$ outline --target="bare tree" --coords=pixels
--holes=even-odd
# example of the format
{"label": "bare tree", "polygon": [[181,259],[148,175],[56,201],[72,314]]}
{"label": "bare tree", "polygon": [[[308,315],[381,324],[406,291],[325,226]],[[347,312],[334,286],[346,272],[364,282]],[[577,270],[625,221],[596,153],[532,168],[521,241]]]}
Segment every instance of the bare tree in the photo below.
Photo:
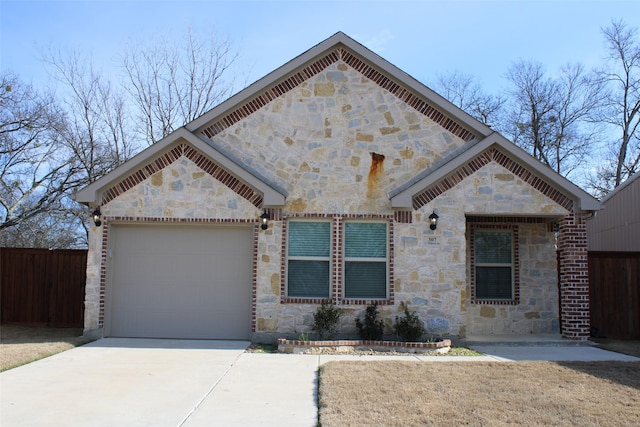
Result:
{"label": "bare tree", "polygon": [[483,92],[480,85],[473,76],[457,71],[439,75],[436,85],[436,89],[443,97],[457,106],[481,122],[490,126],[500,123],[500,112],[506,100],[504,97],[490,95]]}
{"label": "bare tree", "polygon": [[0,246],[11,247],[30,247],[54,249],[75,248],[83,248],[87,246],[86,236],[81,231],[82,216],[77,211],[83,211],[86,218],[86,209],[76,203],[63,197],[60,199],[45,212],[31,217],[13,226],[3,229],[0,235]]}
{"label": "bare tree", "polygon": [[601,111],[600,120],[610,125],[619,136],[609,144],[612,161],[605,163],[599,170],[594,186],[604,193],[618,186],[627,178],[640,170],[640,41],[637,28],[629,28],[621,21],[614,21],[610,26],[602,30],[609,53],[605,67],[598,72],[602,80],[608,84],[607,104]]}
{"label": "bare tree", "polygon": [[[58,96],[67,116],[67,124],[60,136],[60,142],[74,157],[77,167],[76,179],[82,187],[93,182],[123,163],[134,155],[138,146],[131,136],[131,125],[123,94],[115,90],[109,80],[96,71],[91,60],[75,51],[62,52],[51,50],[42,55],[42,60],[50,67],[50,71],[59,84]],[[79,206],[67,198],[60,206],[60,220],[57,225],[62,228],[75,226],[76,234],[83,230],[83,241],[87,241],[89,228],[87,209]],[[80,237],[74,236],[73,241],[78,241]]]}
{"label": "bare tree", "polygon": [[62,86],[60,97],[65,108],[69,124],[62,135],[62,142],[75,156],[82,170],[80,178],[84,185],[93,182],[130,158],[135,154],[137,147],[131,136],[131,126],[123,95],[115,90],[110,82],[95,70],[92,61],[73,51],[63,53],[59,51],[50,51],[42,58],[51,68],[53,76]]}
{"label": "bare tree", "polygon": [[61,143],[61,135],[66,129],[65,115],[51,96],[38,93],[30,86],[23,83],[15,76],[5,73],[0,78],[0,229],[4,230],[16,226],[40,215],[49,214],[56,210],[65,193],[78,187],[80,183],[77,178],[78,166],[73,155],[68,152]]}
{"label": "bare tree", "polygon": [[563,176],[568,176],[583,164],[598,139],[597,127],[593,123],[591,114],[601,103],[601,86],[596,78],[585,71],[581,65],[568,65],[561,68],[555,78],[548,77],[540,63],[524,61],[520,61],[513,64],[507,72],[507,77],[514,87],[511,91],[511,103],[506,120],[503,124],[505,132],[520,146]]}
{"label": "bare tree", "polygon": [[172,44],[165,40],[146,45],[138,43],[129,48],[124,54],[124,66],[129,83],[128,90],[138,109],[138,132],[147,140],[148,144],[153,144],[175,130],[205,113],[228,96],[232,86],[222,80],[226,70],[235,62],[236,55],[232,53],[230,43],[212,36],[206,41],[199,40],[190,30],[187,37],[177,44]]}

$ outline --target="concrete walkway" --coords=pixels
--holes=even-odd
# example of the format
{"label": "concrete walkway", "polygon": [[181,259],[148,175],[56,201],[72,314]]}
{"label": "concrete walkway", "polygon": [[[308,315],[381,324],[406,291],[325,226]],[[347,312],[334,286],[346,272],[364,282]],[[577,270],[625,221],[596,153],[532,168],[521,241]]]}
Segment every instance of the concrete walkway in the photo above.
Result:
{"label": "concrete walkway", "polygon": [[587,346],[571,346],[491,345],[475,348],[487,354],[477,357],[433,356],[392,356],[296,355],[245,353],[248,342],[132,339],[104,339],[0,374],[0,423],[2,427],[25,426],[167,426],[175,427],[226,426],[315,426],[317,422],[317,368],[325,362],[338,360],[409,360],[437,362],[506,361],[529,360],[615,360],[636,361],[640,359]]}

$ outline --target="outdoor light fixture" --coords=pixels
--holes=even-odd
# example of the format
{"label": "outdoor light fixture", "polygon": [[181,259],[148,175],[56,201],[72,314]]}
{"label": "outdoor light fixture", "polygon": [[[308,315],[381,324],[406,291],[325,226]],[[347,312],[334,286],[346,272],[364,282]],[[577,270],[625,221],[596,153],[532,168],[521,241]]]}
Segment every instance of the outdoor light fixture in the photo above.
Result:
{"label": "outdoor light fixture", "polygon": [[261,223],[261,228],[262,230],[266,230],[268,227],[269,214],[266,211],[262,213],[261,217],[260,215]]}
{"label": "outdoor light fixture", "polygon": [[102,223],[100,218],[101,214],[99,207],[93,211],[92,216],[93,221],[96,227],[99,227],[101,224]]}
{"label": "outdoor light fixture", "polygon": [[430,224],[430,229],[432,230],[436,230],[439,216],[433,210],[433,213],[429,216]]}

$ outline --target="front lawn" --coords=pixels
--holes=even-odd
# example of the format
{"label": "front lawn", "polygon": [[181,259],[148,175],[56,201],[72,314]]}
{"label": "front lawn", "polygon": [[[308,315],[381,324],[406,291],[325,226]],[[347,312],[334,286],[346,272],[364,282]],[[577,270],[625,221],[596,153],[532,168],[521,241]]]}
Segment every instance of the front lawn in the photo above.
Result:
{"label": "front lawn", "polygon": [[10,325],[1,325],[0,330],[0,371],[4,371],[15,367],[20,366],[87,343],[92,341],[82,337],[82,329],[37,327]]}
{"label": "front lawn", "polygon": [[321,427],[376,426],[433,426],[450,425],[493,426],[518,425],[541,426],[619,426],[640,425],[640,362],[457,362],[371,361],[328,362],[319,369],[319,418]]}

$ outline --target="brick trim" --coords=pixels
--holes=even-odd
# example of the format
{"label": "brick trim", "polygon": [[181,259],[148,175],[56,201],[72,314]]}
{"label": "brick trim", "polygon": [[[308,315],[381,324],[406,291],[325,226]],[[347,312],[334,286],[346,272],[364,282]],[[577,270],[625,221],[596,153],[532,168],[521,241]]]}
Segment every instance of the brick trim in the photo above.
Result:
{"label": "brick trim", "polygon": [[283,210],[282,208],[265,208],[263,211],[269,215],[269,220],[276,221],[282,221],[283,217],[284,217]]}
{"label": "brick trim", "polygon": [[[492,223],[487,224],[471,222],[470,227],[469,244],[470,252],[469,259],[470,269],[469,274],[470,278],[471,298],[471,304],[480,305],[518,305],[520,301],[520,273],[519,250],[519,229],[517,225],[505,223],[500,224]],[[505,300],[477,299],[476,294],[475,269],[475,246],[474,241],[475,233],[477,229],[498,230],[508,230],[513,232],[513,281],[513,295],[511,299]]]}
{"label": "brick trim", "polygon": [[527,216],[529,217],[510,216],[484,216],[468,215],[465,220],[469,223],[481,223],[488,224],[497,223],[520,224],[530,224],[553,223],[558,220],[554,218],[537,217]]}
{"label": "brick trim", "polygon": [[107,218],[102,218],[102,244],[101,257],[100,274],[99,297],[99,305],[98,328],[102,329],[104,328],[105,312],[106,290],[107,259],[108,253],[108,238],[110,225]]}
{"label": "brick trim", "polygon": [[563,337],[571,339],[586,340],[590,335],[589,279],[588,274],[588,259],[586,225],[584,217],[580,214],[573,213],[560,220],[558,243],[559,276],[561,322],[561,332]]}
{"label": "brick trim", "polygon": [[344,279],[343,265],[342,261],[344,258],[343,246],[344,240],[343,234],[344,230],[344,223],[341,218],[337,217],[333,219],[334,232],[332,236],[332,264],[334,273],[332,287],[332,294],[331,296],[335,304],[340,304],[342,295],[342,287]]}
{"label": "brick trim", "polygon": [[[328,219],[332,220],[331,255],[331,267],[330,300],[337,305],[367,305],[373,303],[381,305],[394,305],[395,294],[394,279],[394,255],[395,251],[394,236],[394,226],[393,215],[355,214],[290,214],[283,217],[282,232],[280,298],[282,304],[319,304],[328,298],[310,298],[288,297],[286,276],[287,270],[287,225],[289,219]],[[388,243],[389,247],[388,262],[388,282],[387,286],[388,294],[387,299],[351,299],[343,298],[343,283],[344,279],[342,270],[343,250],[343,227],[344,221],[353,219],[386,220],[388,229]]]}
{"label": "brick trim", "polygon": [[253,229],[253,255],[252,265],[251,304],[251,334],[255,333],[257,329],[257,289],[258,267],[259,244],[259,240],[260,232],[261,228],[256,224]]}
{"label": "brick trim", "polygon": [[209,139],[257,111],[275,99],[287,93],[310,78],[318,74],[331,65],[337,62],[342,61],[382,88],[388,91],[411,107],[438,124],[448,131],[466,142],[475,139],[475,135],[469,130],[453,119],[449,117],[422,97],[417,95],[402,84],[384,74],[348,50],[342,47],[338,47],[301,70],[290,75],[270,88],[258,94],[244,104],[238,107],[204,129],[201,133]]}
{"label": "brick trim", "polygon": [[106,204],[121,194],[127,191],[184,156],[192,161],[200,168],[258,208],[263,205],[263,197],[261,193],[240,181],[227,171],[214,162],[192,146],[185,144],[178,144],[178,145],[158,156],[127,176],[104,192],[102,199],[102,204]]}
{"label": "brick trim", "polygon": [[257,267],[259,231],[259,225],[257,219],[223,219],[201,218],[173,218],[151,217],[131,217],[103,216],[102,233],[102,248],[101,252],[99,304],[98,327],[103,330],[105,319],[106,283],[109,234],[113,223],[130,223],[153,224],[162,223],[167,224],[187,224],[191,223],[206,224],[227,224],[231,223],[244,224],[254,224],[253,235],[252,287],[251,316],[251,332],[255,332],[257,323]]}
{"label": "brick trim", "polygon": [[442,179],[433,184],[413,198],[413,206],[416,211],[431,201],[441,194],[452,188],[483,167],[491,162],[499,164],[561,206],[569,211],[573,211],[573,201],[562,193],[548,184],[543,180],[496,148],[493,147],[486,150]]}
{"label": "brick trim", "polygon": [[404,223],[408,224],[412,223],[412,211],[410,210],[397,210],[395,211],[394,212],[394,221],[397,223]]}

